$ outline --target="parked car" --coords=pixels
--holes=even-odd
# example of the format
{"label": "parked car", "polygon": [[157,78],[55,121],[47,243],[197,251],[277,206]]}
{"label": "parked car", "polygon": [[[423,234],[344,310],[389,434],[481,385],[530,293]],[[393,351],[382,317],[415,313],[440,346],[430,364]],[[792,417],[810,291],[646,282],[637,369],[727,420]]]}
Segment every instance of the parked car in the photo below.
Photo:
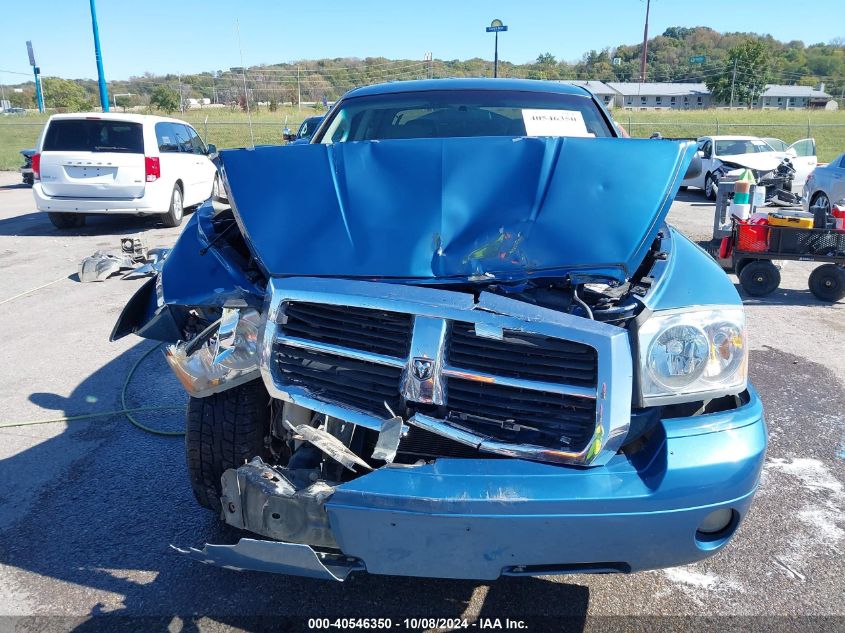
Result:
{"label": "parked car", "polygon": [[42,132],[32,161],[35,181],[33,192],[38,210],[47,212],[52,223],[60,229],[80,227],[89,214],[159,215],[164,225],[172,227],[181,224],[185,208],[197,206],[206,200],[219,185],[216,167],[208,157],[217,151],[213,145],[206,146],[192,126],[180,120],[149,115],[95,113],[91,114],[56,114],[49,119]]}
{"label": "parked car", "polygon": [[305,119],[300,125],[295,135],[286,129],[283,134],[283,138],[290,143],[308,143],[320,124],[324,120],[325,116],[313,116]]}
{"label": "parked car", "polygon": [[818,167],[809,175],[804,188],[804,203],[806,207],[818,206],[830,211],[832,204],[836,204],[845,199],[845,154],[841,154],[826,165]]}
{"label": "parked car", "polygon": [[789,159],[795,171],[795,182],[803,184],[809,174],[817,166],[817,160],[814,138],[803,139],[790,145],[776,139],[770,139],[786,149],[777,150],[765,140],[751,136],[705,136],[697,139],[698,147],[702,160],[702,171],[698,176],[683,180],[682,186],[701,188],[709,199],[715,200],[718,189],[720,168],[724,166],[730,169],[741,168],[749,168],[755,172],[757,181],[763,180],[775,171],[785,158]]}
{"label": "parked car", "polygon": [[197,500],[234,526],[263,537],[181,551],[205,563],[339,580],[356,571],[393,575],[476,579],[579,572],[628,572],[690,563],[715,554],[729,542],[749,509],[764,462],[766,431],[761,401],[747,380],[748,350],[742,304],[732,283],[712,258],[665,222],[672,200],[697,151],[694,143],[620,138],[602,104],[583,88],[559,83],[505,79],[457,79],[398,82],[352,90],[335,105],[310,144],[220,152],[230,210],[202,206],[185,228],[160,272],[131,299],[114,327],[113,340],[130,333],[166,342],[168,363],[189,393],[186,441],[188,476]]}
{"label": "parked car", "polygon": [[34,149],[24,149],[19,151],[23,158],[24,164],[19,168],[22,175],[22,180],[25,185],[32,186],[34,183],[34,173],[32,167],[32,158],[37,151]]}

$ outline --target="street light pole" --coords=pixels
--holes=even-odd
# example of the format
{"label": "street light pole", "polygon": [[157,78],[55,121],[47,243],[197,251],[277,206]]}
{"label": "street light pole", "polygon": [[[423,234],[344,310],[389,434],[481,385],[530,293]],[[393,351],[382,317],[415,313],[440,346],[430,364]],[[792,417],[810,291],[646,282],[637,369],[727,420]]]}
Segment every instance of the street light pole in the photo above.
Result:
{"label": "street light pole", "polygon": [[494,56],[494,78],[498,78],[498,32],[495,33]]}
{"label": "street light pole", "polygon": [[95,50],[95,55],[98,73],[99,93],[102,110],[104,112],[109,112],[108,92],[105,79],[103,67],[98,27],[95,4],[95,0],[90,0],[90,8]]}
{"label": "street light pole", "polygon": [[494,55],[494,78],[498,78],[498,33],[503,32],[508,30],[508,28],[500,19],[494,19],[489,27],[485,27],[487,32],[492,32],[495,34]]}
{"label": "street light pole", "polygon": [[647,0],[647,6],[644,30],[644,35],[642,49],[642,55],[640,69],[640,83],[644,83],[646,76],[647,53],[648,45],[648,24],[650,8],[650,0]]}

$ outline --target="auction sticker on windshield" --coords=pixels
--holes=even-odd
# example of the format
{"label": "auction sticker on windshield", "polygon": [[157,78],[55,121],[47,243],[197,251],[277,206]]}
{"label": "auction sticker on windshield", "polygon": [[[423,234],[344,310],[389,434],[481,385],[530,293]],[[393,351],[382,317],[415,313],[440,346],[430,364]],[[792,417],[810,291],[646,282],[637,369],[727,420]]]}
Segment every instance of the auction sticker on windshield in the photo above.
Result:
{"label": "auction sticker on windshield", "polygon": [[594,135],[587,130],[582,113],[576,110],[523,109],[522,114],[527,136],[558,136],[581,137],[593,137]]}

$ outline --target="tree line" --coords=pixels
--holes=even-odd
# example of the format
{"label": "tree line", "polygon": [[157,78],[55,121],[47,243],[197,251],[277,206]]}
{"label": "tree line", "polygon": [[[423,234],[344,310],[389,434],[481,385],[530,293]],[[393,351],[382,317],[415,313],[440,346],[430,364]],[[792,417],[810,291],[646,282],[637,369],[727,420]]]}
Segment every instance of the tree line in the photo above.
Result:
{"label": "tree line", "polygon": [[[364,59],[346,58],[312,60],[190,74],[145,75],[109,82],[109,93],[117,96],[118,106],[147,106],[166,111],[178,110],[189,99],[209,99],[212,103],[225,104],[234,109],[246,107],[246,102],[265,104],[271,109],[282,103],[333,101],[355,86],[388,81],[434,77],[492,76],[492,61],[479,58],[429,61],[373,57]],[[707,27],[672,27],[648,41],[646,82],[705,82],[718,99],[728,103],[731,93],[735,104],[750,104],[768,83],[814,85],[824,83],[826,92],[840,98],[845,92],[845,39],[807,45],[800,41],[781,42],[769,36],[749,33],[719,33]],[[642,44],[624,45],[588,51],[576,62],[559,61],[550,51],[540,54],[533,62],[522,64],[500,61],[499,76],[554,80],[639,81]],[[86,110],[97,104],[97,83],[93,80],[70,80],[48,77],[43,80],[46,107],[69,110]],[[9,92],[13,106],[34,108],[34,88],[32,82],[20,85],[24,92]]]}

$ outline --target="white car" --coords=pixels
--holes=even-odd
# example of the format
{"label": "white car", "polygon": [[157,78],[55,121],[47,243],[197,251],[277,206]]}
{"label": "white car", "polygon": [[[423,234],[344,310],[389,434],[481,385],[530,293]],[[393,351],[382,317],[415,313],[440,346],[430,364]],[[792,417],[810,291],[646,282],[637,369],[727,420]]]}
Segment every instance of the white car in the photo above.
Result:
{"label": "white car", "polygon": [[175,227],[181,223],[184,209],[198,205],[208,199],[219,187],[216,167],[208,156],[217,150],[213,145],[206,146],[191,125],[176,119],[145,115],[97,113],[87,114],[56,114],[49,119],[40,136],[33,159],[35,182],[33,189],[37,210],[47,212],[54,226],[64,229],[83,226],[87,214],[159,215],[165,226]]}
{"label": "white car", "polygon": [[762,177],[776,169],[784,159],[788,157],[796,171],[793,182],[803,185],[807,177],[817,165],[816,149],[814,138],[803,139],[789,145],[777,139],[769,139],[783,149],[778,150],[765,140],[757,137],[749,136],[706,136],[697,139],[702,162],[702,169],[699,175],[683,181],[681,186],[702,188],[709,199],[715,199],[718,190],[719,168],[723,166],[734,168],[748,168],[754,170]]}

